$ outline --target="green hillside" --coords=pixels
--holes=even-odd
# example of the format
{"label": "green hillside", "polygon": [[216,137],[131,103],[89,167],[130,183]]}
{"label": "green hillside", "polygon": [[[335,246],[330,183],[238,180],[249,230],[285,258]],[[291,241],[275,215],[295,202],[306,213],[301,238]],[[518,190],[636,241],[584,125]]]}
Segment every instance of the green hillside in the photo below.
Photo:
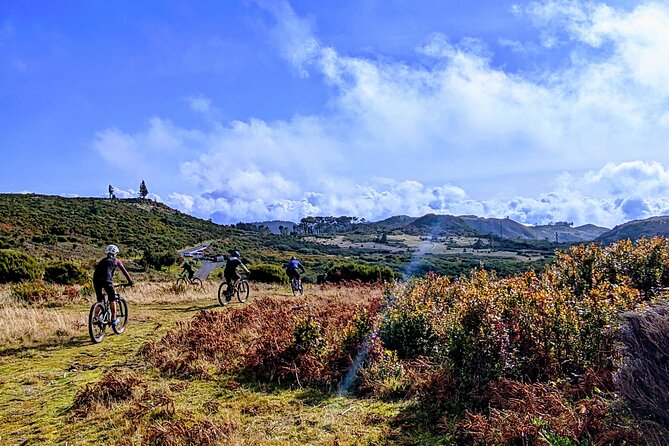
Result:
{"label": "green hillside", "polygon": [[629,239],[634,241],[643,237],[664,236],[669,236],[669,216],[652,217],[647,219],[631,221],[615,227],[609,231],[600,235],[596,240],[608,245],[618,240],[622,240]]}
{"label": "green hillside", "polygon": [[193,217],[170,208],[164,204],[143,199],[112,200],[95,198],[66,198],[57,196],[35,195],[0,194],[0,248],[16,248],[40,257],[68,259],[97,257],[105,245],[112,243],[117,244],[127,256],[139,255],[145,250],[176,250],[208,240],[238,236],[241,231]]}

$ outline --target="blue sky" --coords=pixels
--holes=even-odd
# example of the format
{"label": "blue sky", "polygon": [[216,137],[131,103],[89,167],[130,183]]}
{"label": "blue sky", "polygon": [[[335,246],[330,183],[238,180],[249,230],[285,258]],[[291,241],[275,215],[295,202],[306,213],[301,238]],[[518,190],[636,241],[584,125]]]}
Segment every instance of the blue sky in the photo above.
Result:
{"label": "blue sky", "polygon": [[669,4],[668,0],[589,2],[559,0],[526,2],[452,1],[251,1],[52,1],[0,0],[0,191],[103,197],[110,182],[121,196],[133,196],[144,178],[153,197],[191,214],[225,223],[279,219],[297,220],[306,215],[355,215],[375,220],[398,214],[421,215],[429,212],[514,218],[528,224],[562,220],[611,226],[627,220],[669,213]]}

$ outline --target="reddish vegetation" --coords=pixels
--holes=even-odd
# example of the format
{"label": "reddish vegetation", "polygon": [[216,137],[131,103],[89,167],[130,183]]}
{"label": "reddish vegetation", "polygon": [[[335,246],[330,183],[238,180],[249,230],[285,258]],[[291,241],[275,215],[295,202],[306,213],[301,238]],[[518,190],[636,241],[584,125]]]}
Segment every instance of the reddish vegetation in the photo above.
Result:
{"label": "reddish vegetation", "polygon": [[261,298],[252,305],[227,311],[202,311],[190,323],[181,325],[167,334],[162,340],[145,345],[140,352],[149,362],[168,375],[184,377],[191,376],[204,376],[220,372],[240,374],[252,378],[270,381],[318,385],[332,387],[338,384],[352,361],[371,324],[366,323],[368,315],[378,313],[379,302],[377,298],[365,304],[349,303],[327,299],[322,301],[298,304],[293,301]]}
{"label": "reddish vegetation", "polygon": [[169,446],[192,445],[206,446],[223,444],[223,440],[235,429],[235,426],[222,423],[215,423],[208,419],[200,420],[188,418],[184,418],[174,421],[166,421],[153,423],[147,427],[147,430],[142,439],[142,444],[146,446]]}
{"label": "reddish vegetation", "polygon": [[98,405],[110,407],[115,403],[132,400],[135,392],[139,389],[145,388],[143,381],[134,375],[129,373],[116,370],[113,370],[107,374],[98,382],[94,384],[88,384],[75,396],[72,408],[75,417],[87,417]]}
{"label": "reddish vegetation", "polygon": [[501,380],[492,383],[487,387],[482,405],[488,408],[484,414],[467,411],[464,418],[458,425],[458,431],[461,439],[472,441],[476,444],[554,444],[547,440],[554,438],[570,439],[577,443],[586,438],[593,444],[620,444],[623,440],[629,444],[638,444],[639,439],[635,431],[628,427],[622,426],[607,402],[598,396],[594,396],[570,401],[567,395],[578,390],[566,385],[562,388],[537,383],[528,384],[507,380]]}

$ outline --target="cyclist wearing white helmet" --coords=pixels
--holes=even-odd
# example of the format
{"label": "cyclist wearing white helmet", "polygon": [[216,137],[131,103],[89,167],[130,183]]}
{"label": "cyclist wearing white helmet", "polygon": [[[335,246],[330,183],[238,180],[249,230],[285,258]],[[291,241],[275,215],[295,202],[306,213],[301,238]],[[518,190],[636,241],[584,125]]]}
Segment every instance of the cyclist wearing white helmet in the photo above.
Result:
{"label": "cyclist wearing white helmet", "polygon": [[111,305],[112,320],[114,325],[120,322],[116,315],[116,294],[113,285],[113,277],[116,267],[119,267],[126,278],[129,286],[134,284],[123,264],[116,256],[120,251],[116,245],[110,245],[105,248],[106,257],[99,261],[95,268],[93,276],[93,284],[98,302],[102,302],[104,299],[103,289],[105,291]]}
{"label": "cyclist wearing white helmet", "polygon": [[229,259],[226,263],[224,270],[224,277],[226,281],[227,285],[226,297],[226,301],[230,301],[232,294],[233,285],[238,281],[241,277],[237,271],[236,272],[237,267],[241,266],[247,274],[249,271],[244,264],[240,261],[240,253],[236,250],[231,250]]}

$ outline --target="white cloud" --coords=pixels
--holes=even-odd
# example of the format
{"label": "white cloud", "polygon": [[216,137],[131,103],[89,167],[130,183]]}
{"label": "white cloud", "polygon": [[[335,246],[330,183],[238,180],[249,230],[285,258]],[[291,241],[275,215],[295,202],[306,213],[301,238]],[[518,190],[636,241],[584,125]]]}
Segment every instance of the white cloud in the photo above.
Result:
{"label": "white cloud", "polygon": [[188,102],[190,108],[195,112],[200,114],[209,120],[214,121],[220,119],[221,115],[219,110],[212,105],[212,100],[203,96],[200,95],[196,96],[191,96],[186,98],[187,104]]}
{"label": "white cloud", "polygon": [[[287,2],[258,2],[276,17],[275,33],[283,56],[303,77],[316,72],[335,90],[324,112],[310,116],[295,116],[271,122],[255,119],[226,123],[216,122],[209,131],[187,130],[159,117],[151,120],[146,131],[131,135],[113,128],[99,132],[93,145],[108,162],[115,165],[161,163],[176,180],[168,202],[184,210],[228,222],[282,218],[295,220],[308,214],[344,214],[376,219],[396,214],[418,215],[429,212],[506,216],[531,224],[560,220],[608,225],[667,211],[666,203],[669,127],[669,5],[651,1],[626,12],[601,4],[572,1],[536,2],[516,12],[533,20],[544,52],[565,47],[570,57],[550,70],[510,73],[493,65],[485,43],[472,37],[453,43],[444,34],[431,34],[416,51],[431,58],[431,64],[411,64],[385,58],[351,57],[321,43],[314,35],[315,24],[296,15]],[[474,200],[465,192],[470,182],[500,175],[517,178],[513,193],[502,198],[492,188],[487,199]],[[550,177],[548,172],[576,170],[587,174],[564,174],[553,191],[531,197],[524,188],[523,175]],[[196,95],[188,100],[192,109],[209,117],[214,108],[210,100]],[[534,42],[509,42],[505,44],[532,55],[540,49]]]}

